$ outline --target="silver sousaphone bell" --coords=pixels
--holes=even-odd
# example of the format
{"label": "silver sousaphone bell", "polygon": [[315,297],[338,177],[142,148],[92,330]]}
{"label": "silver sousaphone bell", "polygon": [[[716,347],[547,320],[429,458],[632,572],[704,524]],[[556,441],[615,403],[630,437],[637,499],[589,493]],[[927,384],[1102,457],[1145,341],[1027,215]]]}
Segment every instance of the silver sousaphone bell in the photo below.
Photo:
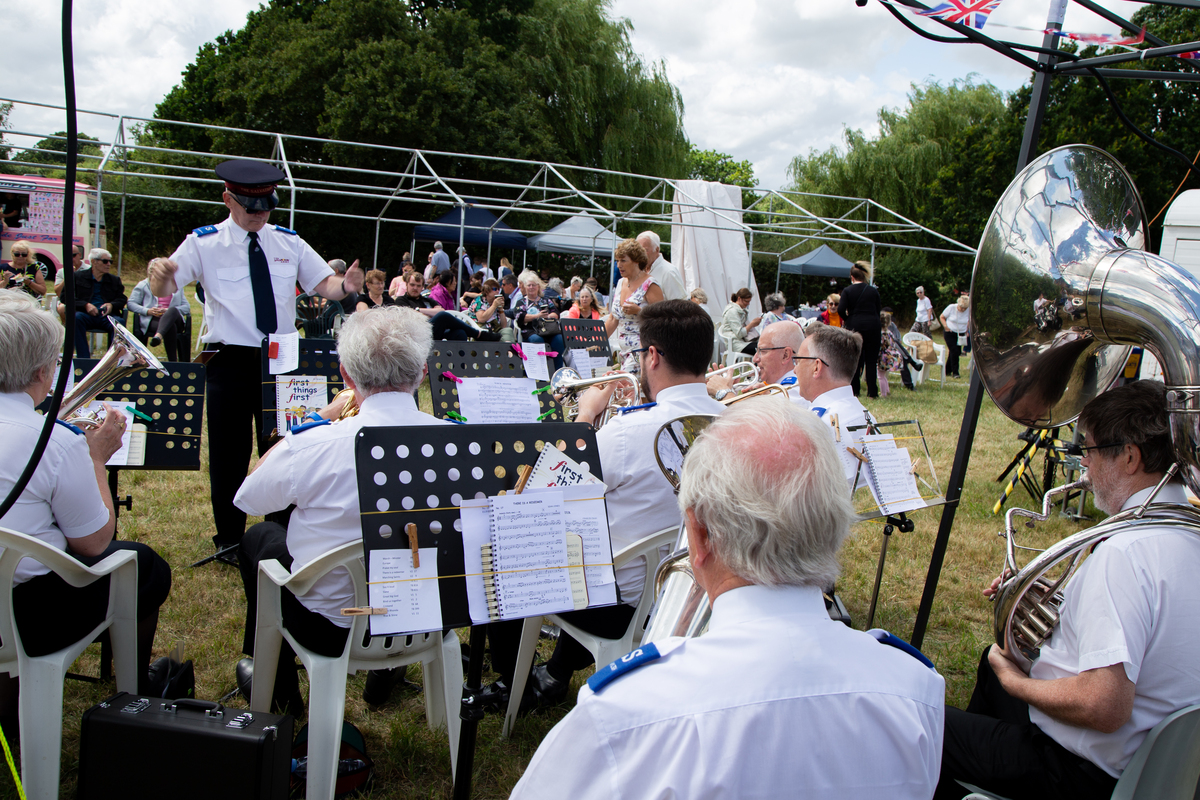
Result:
{"label": "silver sousaphone bell", "polygon": [[111,345],[92,370],[64,395],[58,414],[58,419],[86,430],[99,427],[104,420],[105,412],[83,409],[99,395],[120,379],[139,370],[150,368],[165,372],[165,368],[153,353],[114,318],[109,317],[114,333]]}

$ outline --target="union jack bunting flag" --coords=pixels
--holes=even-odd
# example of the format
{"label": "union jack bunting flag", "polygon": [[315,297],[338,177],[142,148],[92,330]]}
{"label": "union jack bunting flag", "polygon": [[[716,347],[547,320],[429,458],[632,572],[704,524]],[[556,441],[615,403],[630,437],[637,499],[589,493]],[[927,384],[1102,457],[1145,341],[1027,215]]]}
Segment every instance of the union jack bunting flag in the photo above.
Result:
{"label": "union jack bunting flag", "polygon": [[920,15],[939,18],[945,21],[959,23],[973,27],[977,29],[982,29],[988,18],[989,14],[999,6],[1002,0],[944,0],[940,4],[927,10],[915,12]]}

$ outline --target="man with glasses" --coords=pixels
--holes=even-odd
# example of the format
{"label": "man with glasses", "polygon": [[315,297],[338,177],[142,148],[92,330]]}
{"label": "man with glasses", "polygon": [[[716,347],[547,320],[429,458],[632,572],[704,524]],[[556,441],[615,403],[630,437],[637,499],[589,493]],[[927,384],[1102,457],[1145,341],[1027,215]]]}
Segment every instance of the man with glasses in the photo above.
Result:
{"label": "man with glasses", "polygon": [[[72,262],[71,269],[72,273],[78,272],[83,267],[85,251],[83,245],[74,245],[72,248]],[[62,293],[64,284],[64,279],[66,268],[58,270],[55,274],[54,281],[54,293],[56,297],[60,297]],[[63,313],[63,307],[59,303],[58,308],[61,317]]]}
{"label": "man with glasses", "polygon": [[[335,302],[363,289],[364,273],[355,261],[342,278],[294,231],[267,222],[278,201],[276,185],[286,177],[282,171],[264,162],[237,160],[220,163],[214,171],[224,182],[223,200],[231,215],[222,222],[195,229],[169,258],[157,260],[147,271],[152,294],[157,297],[169,296],[192,281],[200,281],[205,289],[206,352],[216,351],[207,360],[207,402],[210,482],[218,552],[241,541],[247,516],[232,503],[249,467],[253,427],[261,424],[262,388],[261,343],[269,334],[295,332],[296,285]],[[265,451],[266,432],[260,430],[257,439],[260,456]],[[236,564],[236,557],[231,552],[220,560]]]}
{"label": "man with glasses", "polygon": [[111,271],[112,257],[110,252],[102,248],[93,248],[89,254],[90,268],[77,271],[74,276],[75,344],[76,357],[89,359],[91,355],[86,333],[90,330],[113,331],[109,317],[121,317],[127,302],[122,281]]}
{"label": "man with glasses", "polygon": [[31,246],[27,241],[22,240],[14,243],[11,249],[11,263],[3,265],[0,287],[18,286],[28,294],[36,298],[41,298],[46,292],[44,277],[34,256]]}
{"label": "man with glasses", "polygon": [[[1041,797],[1109,798],[1118,779],[1150,730],[1173,712],[1200,702],[1200,642],[1195,635],[1195,609],[1200,608],[1200,538],[1194,531],[1146,519],[1141,524],[1120,528],[1089,555],[1065,589],[1060,622],[1026,675],[997,644],[984,651],[978,669],[976,686],[966,711],[947,706],[941,777],[935,798],[962,798],[967,792],[957,780],[1010,797],[1027,796],[1034,786]],[[1108,514],[1132,510],[1150,501],[1189,507],[1184,485],[1172,480],[1154,492],[1174,460],[1165,388],[1159,382],[1138,381],[1106,392],[1085,405],[1078,422],[1085,434],[1083,463],[1097,509]],[[998,577],[982,594],[992,598],[1001,582]]]}
{"label": "man with glasses", "polygon": [[[780,321],[769,325],[763,329],[753,361],[759,372],[759,382],[749,387],[744,391],[752,391],[765,385],[779,384],[785,387],[790,398],[804,409],[808,409],[809,403],[800,395],[794,370],[795,365],[793,359],[805,337],[804,331],[797,323],[790,321]],[[719,401],[734,393],[733,379],[724,375],[708,378],[707,387],[709,394]]]}
{"label": "man with glasses", "polygon": [[793,360],[798,390],[801,396],[811,404],[811,410],[830,426],[841,456],[847,479],[853,483],[857,469],[857,462],[846,454],[846,449],[852,442],[851,426],[866,425],[866,411],[853,392],[851,381],[857,367],[862,345],[862,336],[848,329],[812,323]]}
{"label": "man with glasses", "polygon": [[[616,552],[681,521],[672,487],[660,470],[655,455],[655,438],[661,426],[683,415],[718,415],[726,408],[708,396],[704,376],[711,356],[714,326],[704,308],[684,300],[667,300],[642,308],[640,319],[639,378],[647,402],[610,420],[597,432],[597,445],[605,484],[612,552]],[[616,572],[619,605],[562,614],[581,629],[606,638],[616,638],[624,634],[640,598],[646,569],[654,570],[658,564],[641,562],[626,565]],[[532,668],[523,705],[552,705],[565,699],[573,672],[594,663],[590,652],[563,632],[548,663]],[[484,689],[481,700],[485,708],[502,710],[507,706],[522,624],[519,620],[489,626],[493,667],[502,677]],[[608,389],[593,388],[580,397],[577,420],[595,424],[607,406],[612,393],[611,383]]]}

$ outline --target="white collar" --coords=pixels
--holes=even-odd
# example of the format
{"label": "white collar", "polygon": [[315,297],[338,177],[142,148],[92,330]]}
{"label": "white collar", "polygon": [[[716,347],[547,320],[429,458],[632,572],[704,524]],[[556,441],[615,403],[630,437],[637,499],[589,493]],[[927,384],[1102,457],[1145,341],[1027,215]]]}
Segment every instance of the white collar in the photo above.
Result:
{"label": "white collar", "polygon": [[[1167,503],[1183,505],[1188,505],[1187,493],[1183,485],[1177,482],[1170,482],[1161,490],[1155,498],[1155,503]],[[1137,507],[1142,504],[1155,487],[1151,486],[1138,491],[1129,497],[1122,506],[1122,511]]]}
{"label": "white collar", "polygon": [[410,394],[400,391],[382,391],[371,395],[364,399],[360,411],[374,413],[405,412],[409,413],[419,411],[415,398]]}
{"label": "white collar", "polygon": [[830,621],[821,590],[814,586],[786,586],[772,587],[760,585],[749,585],[726,591],[713,602],[710,629],[732,626],[769,617],[802,617]]}
{"label": "white collar", "polygon": [[23,391],[12,393],[0,393],[0,416],[6,416],[17,411],[26,412],[30,412],[34,411],[35,407],[33,400],[27,392]]}
{"label": "white collar", "polygon": [[828,390],[810,402],[814,407],[823,407],[827,408],[833,404],[853,397],[853,389],[848,383],[847,385]]}
{"label": "white collar", "polygon": [[656,394],[654,399],[655,403],[674,402],[694,397],[708,397],[706,384],[702,383],[684,383],[662,388]]}

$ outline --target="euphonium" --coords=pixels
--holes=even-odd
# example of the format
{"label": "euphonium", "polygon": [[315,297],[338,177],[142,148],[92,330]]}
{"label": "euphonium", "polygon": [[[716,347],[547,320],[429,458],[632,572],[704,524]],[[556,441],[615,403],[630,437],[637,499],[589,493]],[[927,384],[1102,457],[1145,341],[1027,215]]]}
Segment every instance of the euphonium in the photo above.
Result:
{"label": "euphonium", "polygon": [[104,411],[80,411],[115,382],[136,371],[147,368],[165,371],[164,367],[148,348],[139,341],[114,318],[109,317],[114,333],[111,345],[92,370],[63,396],[58,415],[59,419],[83,429],[98,428],[104,419]]}
{"label": "euphonium", "polygon": [[[970,331],[982,384],[1002,412],[1020,424],[1049,429],[1073,421],[1088,401],[1109,387],[1125,365],[1129,345],[1145,346],[1163,366],[1176,460],[1167,477],[1178,473],[1195,493],[1200,488],[1200,282],[1180,266],[1145,250],[1145,214],[1139,195],[1125,170],[1106,152],[1084,145],[1072,145],[1046,153],[1028,165],[1012,182],[993,211],[980,244],[973,274]],[[1015,509],[1008,513],[1006,567],[1009,572],[993,599],[996,637],[1026,669],[1053,632],[1065,585],[1086,553],[1103,539],[1139,524],[1168,522],[1200,532],[1200,515],[1189,509],[1159,504],[1126,511],[1060,542],[1018,569],[1013,519],[1022,515],[1045,518]],[[1050,299],[1050,313],[1035,314],[1033,302],[1041,292]]]}
{"label": "euphonium", "polygon": [[616,381],[618,385],[609,404],[596,427],[601,427],[622,408],[638,405],[642,402],[641,388],[640,383],[636,376],[623,372],[587,379],[582,378],[575,370],[569,367],[562,367],[551,376],[550,390],[562,402],[566,416],[572,419],[578,414],[578,395],[587,389]]}

